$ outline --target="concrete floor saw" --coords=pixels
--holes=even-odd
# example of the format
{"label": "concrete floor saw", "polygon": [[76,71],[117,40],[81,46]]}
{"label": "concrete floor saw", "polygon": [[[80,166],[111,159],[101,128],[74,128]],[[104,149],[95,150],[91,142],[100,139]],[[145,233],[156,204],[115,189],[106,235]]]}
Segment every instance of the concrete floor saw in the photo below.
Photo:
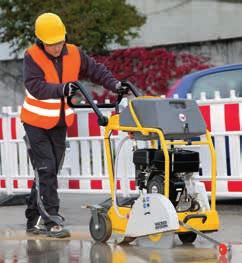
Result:
{"label": "concrete floor saw", "polygon": [[[151,241],[157,239],[157,234],[175,232],[183,243],[193,243],[199,233],[213,232],[219,230],[219,218],[216,209],[216,158],[211,136],[207,129],[203,118],[195,101],[186,99],[165,99],[160,97],[140,96],[136,88],[130,82],[122,82],[122,87],[115,103],[105,104],[96,104],[83,86],[79,83],[80,91],[68,98],[68,104],[73,108],[92,108],[97,115],[99,125],[105,127],[104,136],[105,151],[110,185],[111,198],[100,204],[89,206],[92,214],[89,225],[90,234],[96,242],[106,242],[113,232],[123,235],[123,243],[129,243],[140,237],[148,236]],[[133,153],[133,162],[135,166],[135,180],[140,194],[127,198],[117,198],[116,187],[116,180],[119,150],[128,138],[134,142]],[[193,173],[199,173],[200,163],[199,152],[193,151],[191,146],[205,146],[209,149],[211,160],[211,206],[210,206],[204,184],[194,179]],[[110,139],[112,132],[117,130],[127,133],[127,137],[122,140],[114,157]],[[121,112],[119,105],[124,95],[132,92],[135,98],[129,100],[128,104]],[[100,108],[115,108],[115,113],[108,118],[101,113]],[[137,141],[145,141],[148,147],[138,148]],[[84,97],[87,103],[80,103],[80,96]]]}

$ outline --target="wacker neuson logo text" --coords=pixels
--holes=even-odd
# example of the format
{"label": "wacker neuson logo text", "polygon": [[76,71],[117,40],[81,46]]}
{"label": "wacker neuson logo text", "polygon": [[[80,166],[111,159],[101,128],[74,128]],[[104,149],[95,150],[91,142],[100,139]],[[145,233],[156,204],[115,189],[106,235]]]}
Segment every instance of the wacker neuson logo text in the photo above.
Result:
{"label": "wacker neuson logo text", "polygon": [[163,221],[155,223],[155,228],[156,230],[168,227],[168,225],[167,221]]}

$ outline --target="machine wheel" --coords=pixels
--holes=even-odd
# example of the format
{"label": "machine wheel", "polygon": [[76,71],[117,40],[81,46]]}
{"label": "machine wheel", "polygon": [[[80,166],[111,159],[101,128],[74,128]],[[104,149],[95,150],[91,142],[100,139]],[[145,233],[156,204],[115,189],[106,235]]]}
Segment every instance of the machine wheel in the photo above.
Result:
{"label": "machine wheel", "polygon": [[197,236],[197,234],[193,232],[187,232],[185,233],[179,233],[178,236],[180,240],[183,244],[187,244],[192,243],[196,240]]}
{"label": "machine wheel", "polygon": [[148,181],[147,186],[147,192],[150,193],[157,193],[164,194],[164,189],[163,184],[164,186],[163,178],[161,176],[157,175],[156,174],[153,178]]}
{"label": "machine wheel", "polygon": [[92,237],[95,241],[102,242],[106,242],[110,237],[112,233],[112,227],[111,222],[109,218],[106,214],[102,213],[98,213],[98,218],[99,224],[97,229],[94,223],[94,219],[93,216],[91,217],[89,225],[89,230]]}

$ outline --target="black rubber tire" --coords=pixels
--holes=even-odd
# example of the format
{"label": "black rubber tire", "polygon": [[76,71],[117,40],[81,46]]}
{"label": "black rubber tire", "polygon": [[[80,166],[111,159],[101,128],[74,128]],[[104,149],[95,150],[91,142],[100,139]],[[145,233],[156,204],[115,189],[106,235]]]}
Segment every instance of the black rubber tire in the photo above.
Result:
{"label": "black rubber tire", "polygon": [[[157,193],[164,194],[164,182],[162,177],[158,175],[156,175],[150,179],[147,184],[147,193]],[[156,189],[156,191],[153,190]]]}
{"label": "black rubber tire", "polygon": [[98,213],[99,229],[95,229],[94,221],[93,216],[91,218],[89,224],[89,230],[92,237],[95,241],[100,242],[106,242],[110,237],[112,233],[112,227],[111,222],[108,216],[109,215],[107,215],[103,213]]}
{"label": "black rubber tire", "polygon": [[106,243],[102,243],[98,242],[100,243],[94,243],[91,248],[90,251],[90,257],[89,259],[91,263],[112,263],[112,251],[111,247],[107,244]]}
{"label": "black rubber tire", "polygon": [[196,240],[197,236],[197,234],[193,232],[187,232],[183,233],[179,233],[178,236],[180,240],[183,244],[191,244]]}

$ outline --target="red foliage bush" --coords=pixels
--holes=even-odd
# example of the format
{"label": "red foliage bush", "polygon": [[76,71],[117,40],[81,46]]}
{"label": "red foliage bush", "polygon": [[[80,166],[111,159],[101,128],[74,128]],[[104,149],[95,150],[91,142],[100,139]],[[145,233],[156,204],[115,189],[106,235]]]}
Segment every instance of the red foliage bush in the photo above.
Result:
{"label": "red foliage bush", "polygon": [[[180,78],[184,75],[194,71],[201,70],[213,66],[208,63],[208,58],[187,53],[181,52],[177,53],[173,51],[169,51],[164,48],[156,48],[152,49],[140,48],[131,48],[127,49],[114,51],[108,56],[95,56],[95,59],[99,62],[104,63],[112,72],[115,77],[120,80],[128,80],[135,84],[139,88],[144,91],[144,94],[149,95],[157,95],[166,94],[170,85],[176,80]],[[113,94],[107,90],[103,90],[103,93],[99,94],[94,92],[94,98],[99,101],[104,101],[104,99],[108,98],[112,99]]]}

